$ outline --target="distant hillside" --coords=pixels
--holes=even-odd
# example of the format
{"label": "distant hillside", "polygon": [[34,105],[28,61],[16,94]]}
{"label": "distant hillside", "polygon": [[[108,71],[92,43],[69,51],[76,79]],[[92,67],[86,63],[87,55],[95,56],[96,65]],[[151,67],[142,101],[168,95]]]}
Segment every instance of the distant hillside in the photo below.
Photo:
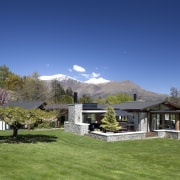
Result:
{"label": "distant hillside", "polygon": [[99,97],[104,97],[108,95],[114,95],[122,93],[125,93],[131,96],[133,96],[133,94],[137,94],[137,98],[141,98],[143,100],[153,101],[158,100],[163,100],[169,96],[165,94],[161,94],[153,92],[143,89],[139,86],[128,80],[127,80],[120,82],[116,82],[112,81],[105,83],[96,84],[84,83],[79,81],[75,79],[65,75],[59,74],[60,75],[50,76],[44,76],[39,78],[44,81],[45,81],[49,84],[52,80],[57,80],[60,82],[64,89],[67,89],[69,86],[75,92],[77,92],[79,97],[85,94],[94,98]]}

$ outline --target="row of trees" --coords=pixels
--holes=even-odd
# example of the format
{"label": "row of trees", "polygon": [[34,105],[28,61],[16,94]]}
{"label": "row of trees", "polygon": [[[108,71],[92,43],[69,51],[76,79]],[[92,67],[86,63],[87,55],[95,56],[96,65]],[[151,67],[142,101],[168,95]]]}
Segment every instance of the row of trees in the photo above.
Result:
{"label": "row of trees", "polygon": [[[48,84],[43,81],[39,80],[39,76],[37,72],[34,72],[32,75],[28,76],[24,76],[22,77],[10,71],[8,67],[4,65],[0,67],[0,104],[6,103],[5,102],[10,99],[12,100],[31,101],[45,101],[49,103],[61,103],[68,104],[73,103],[73,91],[70,86],[68,89],[64,89],[60,83],[59,81],[52,81],[52,83]],[[124,94],[110,95],[104,98],[97,98],[95,99],[85,94],[80,97],[79,96],[78,102],[81,103],[91,103],[95,102],[101,104],[106,104],[108,103],[113,104],[117,104],[128,101],[132,101],[133,99],[132,97],[126,94]],[[170,96],[168,100],[180,105],[180,92],[177,88],[173,87],[170,90]]]}
{"label": "row of trees", "polygon": [[[7,66],[3,65],[4,66],[0,66],[0,103],[3,104],[7,99],[25,101],[46,101],[50,103],[72,103],[73,101],[73,92],[71,88],[66,89],[66,90],[61,86],[60,82],[56,81],[56,80],[49,84],[43,81],[39,80],[39,76],[37,72],[35,72],[30,76],[24,76],[22,77],[18,75],[11,72]],[[4,95],[5,93],[7,98],[6,99]]]}

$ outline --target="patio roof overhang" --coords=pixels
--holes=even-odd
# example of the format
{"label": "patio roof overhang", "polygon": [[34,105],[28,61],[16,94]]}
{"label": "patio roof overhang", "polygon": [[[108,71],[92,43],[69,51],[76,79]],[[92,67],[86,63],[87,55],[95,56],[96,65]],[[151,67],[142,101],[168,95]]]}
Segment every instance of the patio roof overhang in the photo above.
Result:
{"label": "patio roof overhang", "polygon": [[180,113],[180,110],[156,110],[154,111],[149,111],[152,113]]}
{"label": "patio roof overhang", "polygon": [[106,110],[83,110],[82,113],[106,113],[108,111]]}

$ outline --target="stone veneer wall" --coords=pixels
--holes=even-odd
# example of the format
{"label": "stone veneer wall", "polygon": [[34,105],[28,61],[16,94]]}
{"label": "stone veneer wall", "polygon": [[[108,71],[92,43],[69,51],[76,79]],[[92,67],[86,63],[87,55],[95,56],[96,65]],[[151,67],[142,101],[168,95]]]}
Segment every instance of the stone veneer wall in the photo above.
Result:
{"label": "stone veneer wall", "polygon": [[179,139],[180,139],[180,131],[172,130],[165,130],[161,129],[163,130],[154,130],[156,133],[157,131],[158,137],[163,138]]}
{"label": "stone veneer wall", "polygon": [[131,140],[144,139],[146,136],[146,132],[142,131],[136,132],[120,133],[105,133],[94,131],[95,132],[91,132],[90,136],[95,138],[96,139],[103,140],[108,142],[119,141]]}
{"label": "stone veneer wall", "polygon": [[68,121],[65,121],[64,124],[64,130],[65,132],[69,132],[82,135],[87,134],[88,134],[89,128],[89,124],[85,123],[82,123],[82,104],[71,104],[73,105],[69,105],[68,110]]}

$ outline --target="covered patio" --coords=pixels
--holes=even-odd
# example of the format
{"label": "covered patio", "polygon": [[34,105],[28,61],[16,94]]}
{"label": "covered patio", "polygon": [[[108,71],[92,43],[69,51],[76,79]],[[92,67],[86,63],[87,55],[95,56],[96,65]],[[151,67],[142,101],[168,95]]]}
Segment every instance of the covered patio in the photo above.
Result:
{"label": "covered patio", "polygon": [[150,129],[151,131],[156,130],[162,129],[171,130],[175,130],[179,131],[180,129],[180,110],[157,110],[155,111],[150,111],[150,123],[149,121]]}

